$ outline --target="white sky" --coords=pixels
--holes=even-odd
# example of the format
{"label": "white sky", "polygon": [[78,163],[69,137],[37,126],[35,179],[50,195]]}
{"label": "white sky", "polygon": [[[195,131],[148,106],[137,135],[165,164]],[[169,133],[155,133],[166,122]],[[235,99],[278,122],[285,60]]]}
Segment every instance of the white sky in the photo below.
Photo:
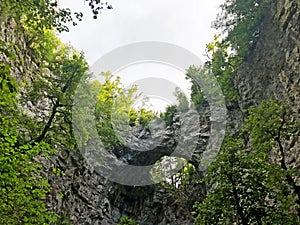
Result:
{"label": "white sky", "polygon": [[[113,10],[104,10],[97,20],[93,20],[91,10],[85,0],[60,0],[60,5],[64,7],[68,7],[73,11],[82,11],[84,14],[84,20],[75,27],[70,26],[70,33],[59,34],[63,42],[70,43],[79,50],[83,50],[90,65],[105,54],[118,47],[135,42],[148,41],[160,41],[175,44],[188,50],[197,55],[202,61],[206,61],[205,52],[205,45],[213,40],[213,36],[217,33],[211,26],[217,15],[220,11],[219,6],[223,0],[144,0],[110,0],[109,3],[113,5]],[[177,70],[177,78],[172,80],[185,90],[184,73],[179,74]],[[119,76],[126,76],[126,71],[120,72]],[[152,72],[158,75],[157,69]],[[131,74],[134,68],[130,68]],[[140,76],[136,73],[135,77]]]}
{"label": "white sky", "polygon": [[203,60],[207,59],[203,55],[205,52],[205,45],[209,42],[211,42],[216,31],[211,28],[211,22],[215,20],[217,13],[221,11],[218,6],[224,1],[220,0],[144,0],[109,0],[115,9],[103,11],[97,20],[93,20],[91,11],[87,3],[83,0],[60,0],[60,5],[64,7],[68,7],[75,11],[84,11],[84,20],[75,27],[70,27],[70,32],[61,34],[60,37],[65,42],[70,43],[78,49],[84,51],[89,63],[93,63],[104,54],[117,47],[134,42],[141,41],[163,41],[178,45],[187,49],[199,56]]}

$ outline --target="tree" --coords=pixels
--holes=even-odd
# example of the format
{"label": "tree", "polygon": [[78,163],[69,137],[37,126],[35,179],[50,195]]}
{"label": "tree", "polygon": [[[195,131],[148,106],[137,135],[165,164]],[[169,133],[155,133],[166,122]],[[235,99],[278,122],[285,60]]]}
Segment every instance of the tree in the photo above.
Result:
{"label": "tree", "polygon": [[33,114],[33,118],[27,119],[27,124],[30,120],[34,128],[30,127],[29,126],[30,138],[29,142],[35,143],[36,142],[46,141],[53,144],[53,145],[58,142],[65,148],[73,149],[75,142],[72,137],[71,114],[73,103],[73,96],[80,80],[88,77],[87,70],[88,70],[87,63],[84,58],[83,54],[71,47],[61,43],[52,31],[45,31],[45,38],[41,44],[35,48],[36,53],[40,55],[43,60],[40,66],[40,71],[39,76],[36,77],[32,84],[28,84],[27,91],[21,100],[23,103],[24,108],[28,107],[28,102],[32,105],[31,109],[27,109]]}
{"label": "tree", "polygon": [[[290,186],[298,197],[297,203],[299,208],[300,206],[300,187],[295,180],[299,173],[290,168],[287,162],[287,158],[290,153],[296,146],[296,144],[299,139],[299,122],[294,118],[298,118],[287,105],[281,104],[277,101],[273,100],[265,100],[257,107],[251,107],[249,110],[249,115],[246,121],[245,129],[250,135],[252,147],[268,153],[269,155],[278,156],[271,159],[273,163],[277,163],[285,173],[285,180]],[[298,214],[300,217],[300,208],[298,209]]]}
{"label": "tree", "polygon": [[0,207],[0,223],[3,224],[49,224],[56,221],[56,215],[47,211],[44,201],[49,188],[48,182],[43,175],[41,169],[41,165],[33,159],[39,155],[47,155],[53,151],[48,144],[42,142],[33,146],[29,144],[20,144],[22,138],[19,134],[18,127],[22,113],[18,110],[16,97],[18,92],[17,83],[10,75],[10,64],[1,62],[0,67],[1,78],[0,81],[0,111],[1,115],[0,122]]}
{"label": "tree", "polygon": [[44,155],[46,156],[53,151],[46,143],[40,143],[33,146],[26,144],[16,147],[16,144],[19,138],[15,128],[15,124],[17,121],[2,117],[0,123],[1,127],[0,136],[0,147],[1,151],[0,156],[0,177],[1,181],[0,188],[0,223],[9,225],[20,224],[49,224],[55,221],[57,217],[55,214],[48,211],[45,204],[46,195],[49,191],[49,185],[41,170],[42,166],[34,161],[34,157]]}
{"label": "tree", "polygon": [[178,112],[177,107],[176,105],[169,105],[171,106],[167,106],[167,109],[166,107],[165,112],[160,114],[160,116],[165,122],[167,126],[171,126],[173,123],[174,122],[173,119],[177,112]]}
{"label": "tree", "polygon": [[[1,55],[0,70],[0,160],[0,224],[52,224],[56,221],[58,216],[48,211],[45,202],[47,194],[49,194],[50,186],[45,175],[49,171],[45,171],[39,160],[54,154],[59,150],[64,149],[73,150],[76,146],[71,127],[71,109],[73,105],[73,95],[82,78],[85,82],[89,76],[86,72],[88,68],[83,54],[71,47],[63,44],[55,35],[55,31],[68,31],[66,23],[71,22],[76,25],[75,17],[81,21],[82,13],[76,13],[72,14],[69,9],[58,9],[56,0],[27,0],[23,1],[15,0],[2,0],[1,5],[1,19],[13,18],[12,21],[16,22],[15,35],[20,35],[14,43],[8,43],[0,40],[0,51]],[[22,67],[22,76],[17,77],[18,81],[12,76],[12,72],[16,65]],[[36,71],[27,71],[26,65],[28,56],[35,66]],[[99,5],[100,1],[89,0]]]}
{"label": "tree", "polygon": [[[27,1],[20,3],[16,1],[2,1],[1,9],[4,16],[13,16],[17,22],[16,35],[22,33],[22,37],[29,38],[37,35],[33,42],[28,42],[25,48],[17,43],[10,43],[0,42],[0,51],[3,56],[0,65],[0,111],[1,115],[0,122],[0,201],[0,224],[50,224],[56,221],[57,216],[53,213],[48,211],[45,204],[46,195],[49,193],[50,187],[46,178],[44,169],[38,161],[41,157],[46,158],[55,153],[62,148],[74,149],[75,143],[72,136],[70,119],[72,103],[72,96],[80,79],[86,75],[87,64],[82,54],[63,44],[56,38],[52,30],[47,30],[47,25],[43,24],[39,27],[40,23],[52,23],[51,16],[47,17],[47,22],[34,5],[32,9],[29,5],[37,1]],[[34,79],[30,80],[22,57],[17,57],[13,52],[23,53],[27,55],[38,65]],[[24,70],[24,76],[18,77],[18,82],[13,78],[11,73],[16,65],[22,65]],[[39,7],[44,7],[45,1],[38,1]]]}
{"label": "tree", "polygon": [[135,97],[136,87],[134,86],[127,90],[122,87],[121,81],[119,77],[113,80],[113,75],[109,72],[104,72],[100,75],[104,76],[105,80],[102,84],[98,83],[94,83],[94,85],[98,85],[99,94],[98,94],[96,106],[95,108],[96,124],[100,138],[105,147],[109,147],[118,146],[122,145],[122,138],[118,134],[118,129],[126,129],[129,125],[129,113],[131,110]]}
{"label": "tree", "polygon": [[186,79],[190,80],[192,84],[191,93],[192,106],[198,110],[202,110],[210,105],[210,107],[218,107],[223,105],[224,100],[224,96],[222,92],[214,75],[210,66],[206,64],[206,65],[198,67],[192,66],[188,69],[186,75]]}
{"label": "tree", "polygon": [[[58,0],[22,0],[24,1],[16,0],[5,0],[1,2],[2,10],[2,14],[6,14],[14,17],[17,22],[24,21],[22,22],[31,27],[34,27],[37,32],[43,33],[43,29],[48,29],[52,30],[55,29],[60,32],[69,31],[67,23],[72,23],[75,27],[78,22],[82,20],[83,16],[82,12],[73,12],[68,8],[58,8]],[[112,9],[112,5],[108,4],[108,2],[103,2],[100,0],[85,0],[89,5],[94,15],[95,20],[102,11],[108,9]]]}
{"label": "tree", "polygon": [[119,77],[113,78],[113,75],[109,72],[104,72],[101,74],[105,79],[101,85],[99,82],[94,82],[93,84],[98,91],[96,107],[95,108],[96,125],[98,130],[98,133],[105,147],[112,148],[110,147],[123,146],[124,144],[122,134],[127,134],[131,127],[138,125],[143,129],[149,129],[149,123],[156,114],[152,111],[144,108],[136,109],[133,108],[134,101],[139,97],[136,86],[133,86],[127,89],[124,88]]}
{"label": "tree", "polygon": [[222,32],[226,34],[224,41],[227,45],[235,51],[238,56],[242,58],[246,57],[249,53],[251,46],[255,45],[256,42],[259,35],[259,29],[263,16],[263,11],[269,8],[270,0],[264,0],[263,1],[257,0],[250,0],[246,1],[242,0],[226,0],[221,6],[222,10],[217,19],[214,23],[214,27],[218,29],[222,29]]}
{"label": "tree", "polygon": [[221,6],[222,10],[213,24],[214,28],[219,29],[222,34],[222,40],[220,40],[221,34],[215,36],[213,42],[207,44],[206,48],[208,60],[205,64],[210,67],[213,75],[217,78],[219,84],[223,92],[229,107],[237,102],[239,98],[237,91],[235,89],[234,80],[237,70],[245,58],[248,57],[251,51],[257,43],[259,36],[264,13],[269,8],[270,0],[265,0],[261,1],[255,0],[251,0],[247,1],[243,0],[226,0]]}
{"label": "tree", "polygon": [[176,87],[174,94],[177,99],[178,103],[177,110],[180,112],[185,112],[189,110],[189,102],[185,94],[181,91],[179,87]]}
{"label": "tree", "polygon": [[[284,141],[283,137],[286,137],[285,141],[294,136],[292,132],[298,126],[294,123],[286,123],[282,125],[283,121],[280,116],[284,107],[279,105],[273,101],[265,101],[259,107],[249,109],[249,116],[243,132],[240,135],[227,137],[221,152],[217,158],[212,164],[208,170],[206,176],[202,182],[205,182],[209,191],[205,199],[200,203],[195,204],[194,209],[195,223],[198,224],[270,224],[297,224],[300,222],[299,205],[299,196],[294,182],[292,182],[295,172],[280,163],[279,164],[272,160],[269,154],[271,150],[282,151],[276,145],[276,141],[279,133],[281,134],[280,141]],[[248,133],[250,136],[250,142],[246,137]]]}
{"label": "tree", "polygon": [[207,57],[211,60],[206,62],[206,65],[210,68],[212,73],[216,78],[219,84],[228,103],[230,102],[237,101],[238,99],[237,91],[235,89],[234,80],[236,72],[238,68],[242,61],[241,57],[233,52],[229,53],[230,51],[228,44],[220,41],[220,35],[216,35],[214,38],[214,41],[206,45],[207,53],[212,55]]}
{"label": "tree", "polygon": [[[175,115],[180,113],[181,112],[186,112],[188,111],[190,107],[190,103],[185,94],[185,93],[180,90],[181,89],[177,87],[174,92],[174,96],[177,98],[178,104],[176,105],[168,105],[165,109],[165,111],[160,114],[160,118],[162,118],[168,127],[172,125],[174,121],[173,120]],[[192,98],[196,96],[192,94]],[[193,87],[192,89],[194,90]],[[195,101],[195,98],[194,99]]]}

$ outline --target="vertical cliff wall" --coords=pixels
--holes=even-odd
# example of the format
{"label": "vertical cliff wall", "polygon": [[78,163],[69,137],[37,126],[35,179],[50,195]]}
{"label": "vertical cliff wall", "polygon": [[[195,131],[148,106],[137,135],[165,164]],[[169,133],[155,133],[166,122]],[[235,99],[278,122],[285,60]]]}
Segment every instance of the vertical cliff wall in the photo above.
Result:
{"label": "vertical cliff wall", "polygon": [[[259,28],[259,38],[257,43],[251,50],[250,54],[241,66],[235,78],[235,85],[241,98],[239,103],[241,109],[246,109],[252,105],[257,105],[264,99],[272,98],[289,105],[294,112],[294,120],[300,120],[300,22],[300,2],[292,0],[283,0],[281,1],[273,1],[269,7],[264,10],[264,15]],[[290,167],[299,169],[300,161],[299,151],[300,147],[300,143],[296,142],[292,148],[288,151],[286,160]]]}
{"label": "vertical cliff wall", "polygon": [[281,1],[274,1],[269,8],[265,8],[263,19],[259,28],[259,38],[257,43],[252,49],[250,54],[242,65],[235,79],[235,84],[241,98],[240,105],[244,109],[251,105],[256,105],[265,99],[272,97],[280,100],[292,106],[295,112],[300,113],[300,22],[300,16],[299,1],[287,0]]}

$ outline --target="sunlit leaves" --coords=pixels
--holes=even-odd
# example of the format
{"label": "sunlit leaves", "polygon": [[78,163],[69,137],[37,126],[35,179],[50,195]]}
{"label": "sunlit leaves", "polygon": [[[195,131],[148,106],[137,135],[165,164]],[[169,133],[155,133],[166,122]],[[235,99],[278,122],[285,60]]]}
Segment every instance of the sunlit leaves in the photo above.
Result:
{"label": "sunlit leaves", "polygon": [[250,53],[252,48],[254,47],[260,34],[260,27],[265,9],[268,8],[269,0],[258,1],[256,0],[226,0],[221,6],[222,11],[221,11],[213,25],[215,28],[220,29],[223,35],[221,41],[221,35],[216,35],[213,42],[207,44],[206,48],[209,60],[207,63],[211,68],[214,75],[218,80],[227,101],[238,101],[238,96],[234,86],[234,79],[236,72],[243,61]]}
{"label": "sunlit leaves", "polygon": [[95,109],[96,124],[98,131],[98,133],[105,147],[109,147],[123,145],[122,138],[119,134],[119,132],[123,132],[130,129],[130,126],[140,125],[147,129],[148,124],[152,117],[156,114],[150,110],[142,108],[138,110],[133,108],[134,101],[139,97],[136,86],[133,86],[127,89],[124,88],[119,77],[114,78],[110,72],[106,72],[101,74],[104,76],[105,80],[102,84],[95,82],[91,85],[98,85],[99,92],[97,96],[97,101]]}
{"label": "sunlit leaves", "polygon": [[291,117],[291,110],[287,106],[280,104],[274,100],[263,101],[258,107],[251,107],[249,110],[249,116],[246,120],[247,124],[245,128],[249,133],[251,138],[252,144],[255,148],[268,151],[276,144],[274,142],[276,138],[280,136],[282,140],[295,138],[297,134],[299,128],[299,124]]}
{"label": "sunlit leaves", "polygon": [[[22,117],[17,109],[17,102],[15,98],[17,88],[15,87],[13,92],[7,88],[7,83],[3,81],[0,90],[0,102],[4,103],[0,107],[1,116],[0,121],[0,223],[9,225],[20,224],[49,224],[55,221],[55,215],[51,213],[47,212],[44,200],[49,189],[49,185],[40,170],[42,166],[33,159],[40,154],[47,156],[52,150],[47,144],[41,143],[34,146],[29,144],[20,144],[21,138],[17,129],[21,122],[20,120]],[[0,72],[7,73],[5,69]]]}
{"label": "sunlit leaves", "polygon": [[138,225],[138,223],[133,219],[127,216],[126,216],[122,218],[121,219],[117,225]]}

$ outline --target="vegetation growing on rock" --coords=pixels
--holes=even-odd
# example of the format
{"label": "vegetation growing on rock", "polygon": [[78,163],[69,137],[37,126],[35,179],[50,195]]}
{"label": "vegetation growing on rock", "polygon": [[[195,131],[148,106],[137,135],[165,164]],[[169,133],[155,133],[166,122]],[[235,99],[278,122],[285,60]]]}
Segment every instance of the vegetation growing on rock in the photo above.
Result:
{"label": "vegetation growing on rock", "polygon": [[[46,0],[36,1],[1,0],[1,23],[9,28],[9,32],[0,30],[0,214],[0,224],[65,224],[80,223],[78,218],[74,219],[64,203],[68,201],[85,204],[87,208],[97,212],[93,219],[99,222],[107,215],[112,217],[112,211],[117,214],[114,200],[98,199],[97,192],[89,192],[81,186],[78,177],[93,180],[96,176],[98,184],[92,184],[108,196],[108,190],[114,192],[112,183],[105,181],[100,185],[98,180],[100,176],[83,162],[75,163],[57,152],[77,151],[78,145],[86,143],[91,139],[88,128],[82,131],[81,139],[76,141],[73,132],[77,124],[72,126],[72,111],[74,96],[80,81],[85,88],[80,100],[84,102],[89,94],[96,93],[97,100],[91,116],[84,113],[91,111],[83,107],[77,120],[81,125],[85,123],[84,117],[90,116],[95,119],[98,134],[104,146],[123,160],[138,156],[128,150],[115,128],[122,130],[125,125],[131,129],[144,134],[151,132],[151,119],[158,117],[156,112],[145,109],[133,109],[132,105],[138,94],[136,86],[125,90],[119,78],[106,71],[102,74],[104,78],[103,83],[89,80],[88,65],[82,53],[63,43],[56,37],[55,32],[68,30],[66,24],[70,22],[75,24],[83,18],[81,13],[72,13],[67,9],[57,9],[57,1]],[[167,176],[164,182],[148,189],[134,188],[127,190],[139,190],[139,193],[130,193],[131,199],[126,192],[111,194],[126,201],[123,208],[118,205],[118,210],[133,217],[125,216],[119,220],[119,224],[137,224],[146,201],[153,208],[150,217],[158,212],[159,216],[155,221],[175,222],[176,218],[185,217],[182,221],[192,221],[191,210],[196,224],[300,224],[300,206],[299,163],[295,154],[299,141],[299,112],[288,105],[276,100],[257,99],[261,103],[244,110],[239,108],[242,101],[235,78],[240,67],[251,54],[260,37],[262,22],[271,2],[267,0],[226,0],[222,5],[222,11],[214,25],[222,30],[207,47],[208,62],[202,67],[191,66],[187,71],[186,76],[192,83],[190,104],[183,92],[175,91],[180,104],[169,106],[160,116],[166,123],[170,135],[178,131],[180,124],[179,115],[188,111],[189,107],[195,108],[201,113],[210,107],[206,89],[213,95],[217,93],[217,87],[213,86],[199,88],[193,76],[202,76],[204,80],[213,75],[217,80],[224,94],[232,123],[243,123],[229,128],[219,155],[206,172],[200,171],[195,162],[177,158],[183,168],[174,175]],[[168,154],[176,144],[176,138],[170,139],[172,143],[165,146],[158,146],[164,155],[155,164],[165,160],[170,169],[163,168],[163,164],[151,171],[154,180],[163,173],[169,175],[175,161]],[[87,0],[96,18],[101,10],[113,8],[109,5],[96,0]],[[66,184],[64,193],[60,191],[53,181],[63,177],[71,183]],[[277,13],[279,17],[291,10],[297,10],[297,2]],[[287,76],[294,90],[299,94],[298,83]],[[49,206],[49,196],[59,203],[57,208]],[[105,209],[97,211],[93,204],[104,205]],[[241,114],[242,122],[234,117],[237,113]],[[204,130],[208,133],[211,124],[207,123]],[[295,47],[292,53],[297,55],[300,49]],[[296,95],[288,97],[290,101],[296,101]],[[198,146],[207,144],[204,137]],[[83,160],[79,152],[75,160]],[[80,171],[78,164],[88,167]],[[283,90],[290,84],[286,82],[283,86]],[[89,193],[88,197],[83,194],[85,191]],[[198,151],[196,157],[202,157]],[[289,13],[290,18],[296,14]],[[53,212],[48,208],[56,208]],[[270,71],[270,77],[275,75]],[[294,64],[289,67],[297,68]],[[281,26],[288,26],[286,22]]]}

